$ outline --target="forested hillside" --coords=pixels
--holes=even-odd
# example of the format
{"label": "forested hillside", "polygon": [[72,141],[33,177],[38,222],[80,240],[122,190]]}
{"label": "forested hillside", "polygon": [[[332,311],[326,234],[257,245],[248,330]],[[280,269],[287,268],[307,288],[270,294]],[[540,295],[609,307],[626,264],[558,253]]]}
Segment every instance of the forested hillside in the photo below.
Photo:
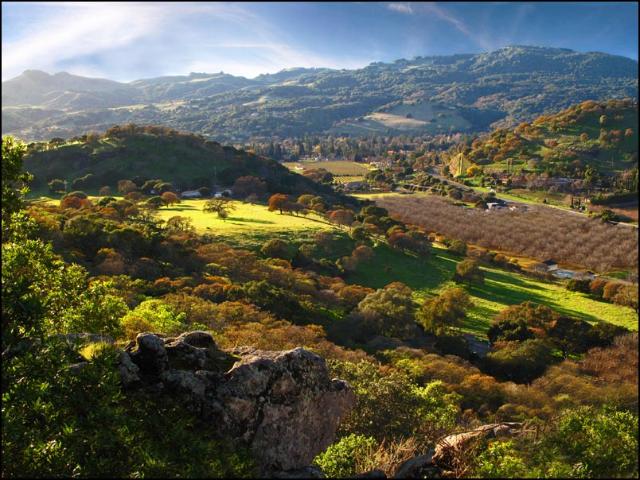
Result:
{"label": "forested hillside", "polygon": [[136,81],[126,84],[62,74],[50,76],[42,72],[29,71],[18,77],[3,83],[3,133],[12,133],[29,140],[47,140],[56,136],[68,137],[92,130],[102,131],[116,123],[160,124],[205,135],[219,141],[243,141],[253,138],[271,138],[326,133],[362,136],[373,134],[477,132],[504,125],[511,126],[583,101],[637,96],[637,62],[627,58],[600,53],[579,53],[567,49],[515,46],[481,54],[423,57],[389,63],[374,63],[358,70],[294,69],[250,79],[223,74],[192,73],[188,76],[164,77]]}
{"label": "forested hillside", "polygon": [[638,103],[632,99],[603,101],[586,101],[554,114],[541,116],[529,123],[524,121],[514,129],[497,129],[489,135],[476,139],[457,156],[453,149],[449,167],[464,175],[470,167],[472,172],[545,173],[554,176],[583,178],[588,170],[589,181],[595,182],[597,176],[612,177],[626,172],[630,178],[633,168],[637,173],[638,155]]}
{"label": "forested hillside", "polygon": [[66,140],[59,138],[49,142],[31,144],[25,159],[26,168],[33,174],[33,189],[46,193],[51,180],[66,182],[69,188],[96,191],[105,186],[115,190],[119,180],[136,180],[141,184],[150,179],[171,183],[173,188],[181,190],[195,189],[203,187],[213,191],[218,187],[231,187],[239,177],[254,177],[263,179],[265,192],[302,193],[315,193],[336,199],[336,195],[330,187],[318,184],[303,176],[291,172],[274,160],[213,142],[196,135],[178,132],[165,127],[127,125],[122,127],[115,126],[107,130],[103,135],[91,134]]}

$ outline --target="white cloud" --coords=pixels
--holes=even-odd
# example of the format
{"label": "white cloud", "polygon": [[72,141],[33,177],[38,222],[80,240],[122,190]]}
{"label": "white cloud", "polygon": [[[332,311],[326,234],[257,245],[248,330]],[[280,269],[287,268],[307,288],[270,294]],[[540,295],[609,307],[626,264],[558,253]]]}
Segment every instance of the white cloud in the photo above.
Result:
{"label": "white cloud", "polygon": [[31,3],[31,7],[45,9],[45,20],[32,23],[10,42],[3,41],[2,75],[4,80],[15,76],[27,69],[40,69],[50,72],[65,70],[78,74],[88,74],[126,81],[141,77],[192,71],[219,71],[252,77],[262,73],[270,73],[293,67],[316,67],[351,68],[365,66],[368,62],[354,60],[338,61],[333,58],[321,56],[300,48],[286,38],[286,34],[239,4],[218,3],[58,3]]}
{"label": "white cloud", "polygon": [[481,33],[474,32],[464,21],[445,8],[440,6],[435,2],[412,2],[396,3],[388,3],[386,8],[400,13],[412,15],[425,14],[437,19],[445,22],[451,25],[466,37],[485,50],[492,50],[495,46],[494,42],[485,35]]}
{"label": "white cloud", "polygon": [[387,8],[390,10],[400,13],[407,14],[411,14],[415,13],[410,3],[405,3],[393,2],[395,3],[391,3],[387,4]]}
{"label": "white cloud", "polygon": [[33,25],[26,34],[11,42],[3,42],[2,51],[2,60],[3,78],[16,75],[26,68],[38,68],[51,70],[57,62],[71,59],[75,57],[98,54],[105,51],[130,44],[160,27],[162,23],[163,17],[158,9],[143,8],[138,4],[121,4],[116,6],[105,3],[65,5],[46,21],[37,25]]}

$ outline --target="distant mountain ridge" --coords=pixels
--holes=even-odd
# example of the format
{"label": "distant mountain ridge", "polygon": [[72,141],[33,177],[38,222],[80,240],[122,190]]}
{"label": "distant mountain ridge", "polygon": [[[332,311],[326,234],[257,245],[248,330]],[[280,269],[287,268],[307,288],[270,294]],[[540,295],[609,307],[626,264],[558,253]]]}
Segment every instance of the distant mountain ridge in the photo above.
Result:
{"label": "distant mountain ridge", "polygon": [[337,70],[325,68],[296,68],[249,79],[222,73],[193,73],[183,76],[168,76],[138,80],[127,83],[81,77],[63,72],[53,75],[31,70],[3,83],[2,102],[2,134],[11,133],[28,140],[40,140],[58,136],[66,137],[123,123],[160,124],[201,134],[222,141],[245,141],[251,139],[327,133],[357,135],[384,134],[425,134],[488,131],[492,127],[510,126],[586,100],[633,97],[638,95],[637,62],[628,58],[596,52],[581,53],[561,48],[513,46],[486,53],[420,57],[388,63],[377,62],[357,70]]}

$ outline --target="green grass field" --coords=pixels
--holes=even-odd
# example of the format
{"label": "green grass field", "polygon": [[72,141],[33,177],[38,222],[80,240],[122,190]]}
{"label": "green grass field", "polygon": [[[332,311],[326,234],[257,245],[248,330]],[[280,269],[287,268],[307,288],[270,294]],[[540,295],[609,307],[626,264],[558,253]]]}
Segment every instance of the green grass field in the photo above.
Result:
{"label": "green grass field", "polygon": [[[201,234],[205,233],[227,237],[235,237],[240,240],[250,238],[259,239],[292,234],[311,233],[321,230],[338,229],[335,225],[331,224],[322,217],[313,213],[306,216],[298,216],[269,211],[265,205],[253,204],[232,200],[231,203],[234,207],[226,220],[221,219],[214,213],[204,213],[202,209],[206,200],[184,200],[179,204],[168,207],[163,207],[156,211],[157,218],[165,221],[175,216],[181,216],[190,218],[197,232]],[[40,201],[55,205],[59,205],[59,199],[53,199],[49,197],[40,197]],[[94,201],[99,197],[89,196],[90,200]]]}
{"label": "green grass field", "polygon": [[294,162],[286,162],[282,164],[296,173],[301,173],[305,170],[322,168],[330,172],[335,176],[345,176],[358,177],[360,178],[368,173],[370,169],[368,165],[350,161],[335,160],[331,161],[324,161],[318,162],[314,161]]}
{"label": "green grass field", "polygon": [[331,229],[336,228],[323,218],[313,213],[306,216],[298,216],[269,211],[267,207],[263,205],[246,203],[238,201],[230,201],[234,208],[226,220],[218,218],[217,214],[202,212],[206,200],[183,200],[180,204],[159,209],[157,214],[159,219],[166,220],[177,215],[190,218],[199,233],[207,233],[226,236],[261,233],[267,235],[277,232],[290,232],[313,231]]}
{"label": "green grass field", "polygon": [[[633,309],[595,300],[584,294],[566,290],[561,283],[548,283],[536,280],[520,274],[492,268],[485,268],[485,285],[467,287],[467,291],[471,295],[474,305],[462,330],[484,337],[493,317],[507,306],[520,303],[528,300],[537,303],[546,305],[563,314],[579,318],[590,322],[605,321],[634,330],[638,330],[638,316]],[[348,278],[348,282],[379,288],[394,281],[401,281],[413,289],[417,300],[436,294],[443,288],[454,285],[451,278],[461,257],[450,254],[443,249],[434,248],[431,258],[425,261],[392,250],[385,245],[375,247],[375,255],[372,260],[361,265],[356,272]]]}

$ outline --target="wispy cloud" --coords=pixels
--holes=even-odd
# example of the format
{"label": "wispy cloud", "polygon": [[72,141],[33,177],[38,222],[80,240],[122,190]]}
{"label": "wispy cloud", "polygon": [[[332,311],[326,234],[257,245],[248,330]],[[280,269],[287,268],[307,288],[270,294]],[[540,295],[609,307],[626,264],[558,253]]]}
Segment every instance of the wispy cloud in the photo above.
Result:
{"label": "wispy cloud", "polygon": [[410,14],[408,15],[414,14],[414,11],[410,3],[404,2],[395,2],[387,4],[388,9],[396,12],[406,14]]}
{"label": "wispy cloud", "polygon": [[363,62],[337,60],[319,55],[299,47],[278,29],[240,4],[214,3],[59,3],[31,3],[31,7],[45,10],[44,20],[34,21],[12,41],[3,41],[2,75],[4,80],[17,75],[26,69],[35,68],[51,72],[65,70],[79,74],[114,77],[120,80],[132,80],[141,76],[198,71],[223,71],[238,75],[253,76],[296,66],[308,67],[315,66],[338,67],[363,66]]}
{"label": "wispy cloud", "polygon": [[490,50],[494,48],[493,42],[484,35],[473,31],[464,21],[449,11],[435,3],[422,3],[420,6],[421,10],[426,13],[431,14],[455,27],[456,29],[485,50]]}
{"label": "wispy cloud", "polygon": [[[80,56],[92,55],[129,44],[154,31],[161,27],[163,18],[158,9],[145,8],[135,4],[126,4],[115,7],[107,3],[73,4],[60,5],[49,19],[36,25],[31,25],[28,31],[12,42],[2,42],[2,63],[3,77],[14,75],[27,66],[36,66],[50,69],[57,62]],[[42,8],[52,8],[56,5],[43,5]]]}
{"label": "wispy cloud", "polygon": [[444,22],[452,26],[470,40],[483,49],[488,50],[495,48],[495,43],[486,34],[473,31],[473,29],[469,27],[467,23],[444,7],[439,5],[435,2],[394,2],[386,4],[388,9],[399,13],[410,15],[426,15],[430,17]]}

